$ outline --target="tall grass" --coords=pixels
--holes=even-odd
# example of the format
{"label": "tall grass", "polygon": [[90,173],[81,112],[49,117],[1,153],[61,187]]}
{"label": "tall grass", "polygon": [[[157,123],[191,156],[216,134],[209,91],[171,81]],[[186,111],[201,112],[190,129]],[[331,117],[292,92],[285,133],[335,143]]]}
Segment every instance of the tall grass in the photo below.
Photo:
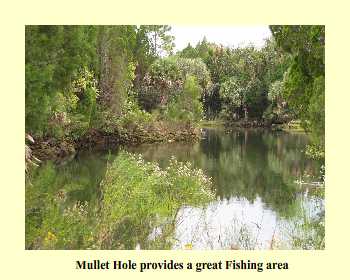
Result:
{"label": "tall grass", "polygon": [[[73,184],[62,185],[55,167],[51,164],[46,165],[32,174],[28,174],[26,185],[26,249],[133,249],[137,246],[146,249],[150,248],[159,249],[170,248],[174,232],[174,223],[178,210],[184,205],[202,206],[211,201],[214,196],[210,189],[211,181],[201,170],[193,169],[189,163],[178,162],[175,158],[171,159],[169,165],[166,169],[162,169],[155,163],[145,162],[140,156],[122,151],[116,159],[108,163],[106,174],[100,184],[100,190],[101,196],[98,202],[91,205],[85,201],[79,201],[67,204],[67,193],[75,188],[79,189],[79,185],[72,187]],[[160,233],[154,238],[149,238],[155,228],[160,228]]]}
{"label": "tall grass", "polygon": [[165,238],[165,233],[174,220],[179,209],[183,206],[188,205],[195,206],[204,205],[214,197],[210,190],[211,180],[205,176],[201,170],[196,169],[192,169],[189,163],[178,162],[175,158],[171,159],[169,165],[166,169],[161,169],[157,163],[145,162],[139,154],[139,156],[124,152],[119,155],[119,158],[110,165],[101,186],[103,190],[103,198],[101,208],[101,222],[98,229],[99,233],[98,240],[99,247],[104,248],[122,248],[133,249],[138,243],[143,247],[147,247],[151,246],[148,237],[151,233],[154,227],[161,225],[163,234],[160,238]]}

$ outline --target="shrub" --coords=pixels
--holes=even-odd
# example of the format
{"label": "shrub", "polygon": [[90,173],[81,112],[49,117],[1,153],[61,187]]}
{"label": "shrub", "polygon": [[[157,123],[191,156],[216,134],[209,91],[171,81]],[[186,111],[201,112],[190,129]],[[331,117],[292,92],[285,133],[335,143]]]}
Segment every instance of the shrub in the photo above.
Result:
{"label": "shrub", "polygon": [[104,178],[100,185],[102,196],[101,200],[77,201],[69,199],[69,193],[82,188],[86,182],[73,180],[75,173],[57,173],[57,169],[50,163],[26,175],[26,214],[25,245],[27,249],[134,249],[137,243],[141,243],[147,248],[160,246],[159,239],[152,245],[148,238],[155,227],[161,225],[164,230],[162,236],[171,237],[174,233],[174,228],[172,222],[175,218],[180,207],[187,205],[196,206],[204,205],[213,199],[213,195],[210,189],[211,180],[204,175],[202,171],[191,168],[189,163],[185,164],[171,158],[168,169],[162,169],[155,163],[147,163],[139,156],[121,151],[117,158],[109,164]]}
{"label": "shrub", "polygon": [[[25,211],[26,215],[25,222],[25,245],[27,249],[73,249],[86,248],[92,245],[92,224],[88,222],[88,206],[87,202],[76,202],[72,205],[66,205],[66,192],[70,191],[71,186],[66,185],[62,186],[61,178],[58,177],[55,167],[50,162],[44,166],[34,171],[30,174],[26,174],[26,178]],[[72,184],[75,188],[79,188],[78,184]]]}
{"label": "shrub", "polygon": [[195,121],[200,121],[203,117],[203,106],[200,100],[201,93],[200,88],[194,76],[188,76],[185,82],[184,87],[182,94],[172,99],[173,100],[169,103],[165,112],[166,117],[172,120]]}
{"label": "shrub", "polygon": [[119,124],[123,127],[127,127],[128,125],[133,124],[137,126],[143,126],[144,124],[152,122],[153,118],[152,115],[144,110],[141,110],[138,105],[134,98],[131,95],[127,100],[124,107],[123,111],[122,116],[119,120]]}
{"label": "shrub", "polygon": [[[181,206],[188,205],[198,206],[209,201],[214,197],[210,190],[211,180],[205,176],[201,170],[192,169],[189,164],[185,164],[172,159],[167,169],[163,170],[155,163],[146,163],[141,156],[133,155],[123,151],[114,162],[108,168],[105,178],[101,184],[103,191],[103,198],[101,210],[101,220],[99,232],[99,246],[102,248],[118,248],[122,244],[126,245],[129,250],[135,248],[137,242],[146,241],[155,223],[162,217],[169,217],[174,219]],[[129,241],[125,243],[125,238]]]}
{"label": "shrub", "polygon": [[208,88],[211,83],[210,74],[207,68],[205,63],[199,58],[194,59],[176,58],[176,63],[181,73],[183,81],[184,80],[189,76],[191,76],[195,77],[198,82],[198,83],[201,88],[201,90],[204,90]]}
{"label": "shrub", "polygon": [[148,74],[144,78],[144,79],[137,89],[139,101],[140,105],[148,111],[160,108],[172,101],[180,95],[181,95],[184,90],[184,84],[189,77],[191,76],[196,79],[199,90],[199,98],[203,95],[205,91],[209,86],[211,82],[209,73],[204,62],[200,59],[190,59],[173,56],[172,57],[162,58],[155,61],[151,66]]}

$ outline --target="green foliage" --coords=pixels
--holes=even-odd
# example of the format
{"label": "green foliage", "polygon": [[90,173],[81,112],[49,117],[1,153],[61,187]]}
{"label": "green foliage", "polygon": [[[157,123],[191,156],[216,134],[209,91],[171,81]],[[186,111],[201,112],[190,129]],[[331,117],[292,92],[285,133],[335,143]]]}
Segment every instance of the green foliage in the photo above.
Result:
{"label": "green foliage", "polygon": [[118,121],[118,125],[122,126],[121,127],[125,128],[132,125],[135,126],[141,126],[141,127],[154,121],[154,119],[152,115],[144,110],[141,110],[133,97],[129,96],[128,99],[123,107],[123,113],[121,117]]}
{"label": "green foliage", "polygon": [[102,131],[106,133],[114,133],[119,130],[118,129],[118,124],[120,117],[110,110],[106,109],[104,106],[98,105],[97,104],[96,115],[96,116],[92,124],[94,128]]}
{"label": "green foliage", "polygon": [[153,79],[161,79],[174,82],[178,80],[184,81],[190,75],[195,77],[199,83],[204,90],[210,83],[210,75],[205,65],[201,59],[189,59],[176,56],[172,56],[170,57],[162,58],[157,60],[151,65],[150,70],[150,74]]}
{"label": "green foliage", "polygon": [[106,133],[116,134],[137,128],[141,128],[145,126],[150,124],[155,121],[155,116],[141,109],[135,100],[134,96],[130,94],[124,102],[122,107],[123,109],[120,115],[118,116],[111,111],[103,107],[102,108],[98,106],[96,117],[93,122],[92,126]]}
{"label": "green foliage", "polygon": [[223,99],[224,105],[223,111],[221,115],[226,119],[234,119],[238,118],[236,116],[243,105],[244,93],[244,89],[240,86],[239,82],[236,78],[232,77],[231,77],[222,84],[220,88],[220,97]]}
{"label": "green foliage", "polygon": [[[268,105],[267,94],[270,84],[277,80],[281,80],[289,64],[289,55],[283,53],[278,50],[274,40],[268,40],[263,48],[259,50],[251,46],[243,48],[227,48],[210,43],[204,38],[202,42],[198,43],[195,47],[188,45],[185,49],[178,53],[179,56],[187,58],[200,58],[205,62],[209,71],[213,85],[205,93],[203,101],[207,118],[216,118],[221,110],[220,116],[228,120],[238,119],[246,116],[245,109],[250,118],[261,118]],[[231,105],[237,104],[233,97],[238,94],[233,94],[230,98],[234,102],[228,102],[229,89],[232,85],[232,79],[239,83],[241,88],[246,88],[245,92],[247,104],[242,103],[240,109]],[[221,86],[225,88],[220,90]],[[221,91],[223,96],[219,95]]]}
{"label": "green foliage", "polygon": [[284,98],[283,92],[284,90],[284,84],[283,80],[276,80],[275,82],[271,83],[269,88],[268,95],[268,100],[270,104],[268,108],[264,113],[263,118],[264,116],[264,120],[271,121],[271,123],[283,123],[285,119],[289,119],[292,115],[287,103]]}
{"label": "green foliage", "polygon": [[175,37],[169,34],[169,33],[171,29],[171,26],[167,25],[147,25],[142,27],[146,30],[151,51],[152,51],[153,56],[157,57],[164,53],[168,55],[171,55],[175,46],[174,41]]}
{"label": "green foliage", "polygon": [[198,58],[192,59],[176,58],[176,63],[181,73],[182,79],[184,80],[190,75],[194,77],[195,77],[201,88],[203,90],[207,89],[211,82],[209,70],[208,72],[206,65],[202,60]]}
{"label": "green foliage", "polygon": [[150,67],[150,76],[154,78],[155,79],[162,79],[167,80],[174,81],[182,79],[181,73],[175,57],[167,57],[165,58],[160,58],[155,61]]}
{"label": "green foliage", "polygon": [[88,222],[87,210],[88,206],[87,203],[76,202],[73,206],[67,206],[65,202],[67,189],[61,189],[60,181],[53,165],[49,163],[40,169],[35,171],[26,178],[26,249],[73,249],[83,247],[87,247],[91,242],[91,228]]}
{"label": "green foliage", "polygon": [[[92,177],[96,174],[87,168],[86,164],[78,169],[73,165],[70,173],[56,167],[49,163],[37,169],[26,175],[26,241],[26,249],[114,249],[118,248],[134,249],[137,243],[148,242],[148,238],[154,226],[163,225],[164,233],[170,236],[174,234],[173,230],[167,230],[180,207],[187,205],[198,206],[207,203],[213,199],[213,195],[210,190],[211,180],[205,176],[201,170],[193,169],[189,164],[185,164],[172,159],[168,168],[163,171],[156,163],[146,163],[141,157],[121,151],[116,160],[110,162],[105,172],[101,172],[100,177],[104,178],[100,186],[102,193],[101,201],[96,197],[89,200],[90,191],[97,192],[91,187],[99,183],[100,179]],[[92,170],[96,170],[96,166],[92,166]],[[83,197],[77,196],[81,192]],[[96,161],[90,161],[89,165]],[[144,244],[149,246],[153,244]]]}
{"label": "green foliage", "polygon": [[97,69],[98,83],[100,91],[98,103],[110,110],[116,115],[120,115],[123,108],[122,108],[129,91],[131,89],[134,76],[135,65],[133,65],[133,53],[132,51],[136,42],[136,26],[126,25],[124,26],[97,26],[97,53],[100,59],[99,60]]}
{"label": "green foliage", "polygon": [[215,50],[216,45],[207,41],[206,37],[204,36],[202,40],[203,41],[198,42],[196,46],[192,47],[189,42],[186,48],[185,48],[176,54],[184,58],[191,58],[191,59],[195,58],[199,58],[203,60],[203,62],[206,62],[209,56],[210,52],[212,52],[214,48]]}
{"label": "green foliage", "polygon": [[280,100],[282,96],[283,92],[283,82],[281,81],[275,81],[275,82],[271,84],[269,88],[268,97],[269,101],[273,103],[273,104],[277,106],[278,103],[280,103]]}
{"label": "green foliage", "polygon": [[231,51],[229,48],[225,48],[221,46],[215,46],[209,50],[207,58],[205,61],[210,72],[211,76],[212,82],[220,84],[230,77],[235,74],[234,70],[233,68],[234,64],[232,60]]}
{"label": "green foliage", "polygon": [[174,60],[175,59],[164,58],[166,59],[158,59],[151,64],[150,68],[149,73],[146,74],[141,82],[140,81],[135,89],[137,93],[139,103],[141,107],[150,112],[156,109],[159,109],[167,103],[169,99],[178,94],[182,87],[180,72]]}
{"label": "green foliage", "polygon": [[[106,176],[102,183],[103,193],[103,200],[101,208],[101,217],[99,231],[100,232],[99,245],[102,249],[109,248],[120,248],[125,245],[126,249],[134,249],[137,242],[144,243],[152,230],[152,226],[160,219],[167,217],[175,218],[177,212],[181,206],[188,205],[198,206],[210,201],[213,197],[209,187],[211,181],[199,170],[192,169],[189,164],[184,164],[172,159],[168,168],[165,170],[160,169],[158,165],[154,163],[147,163],[139,156],[134,155],[122,152],[114,162],[109,167],[107,171]],[[128,227],[128,231],[124,230]]]}
{"label": "green foliage", "polygon": [[171,30],[169,26],[157,26],[141,25],[136,28],[136,40],[135,45],[133,49],[133,53],[135,66],[135,79],[133,82],[136,89],[140,88],[143,80],[145,76],[149,70],[151,64],[164,53],[171,54],[173,47],[173,42],[174,38],[167,33]]}
{"label": "green foliage", "polygon": [[285,97],[290,105],[302,120],[305,128],[309,128],[318,133],[324,134],[324,111],[324,99],[325,91],[324,78],[325,56],[324,52],[325,36],[325,27],[320,25],[308,26],[299,25],[295,26],[269,26],[272,32],[278,46],[288,53],[292,55],[292,61],[284,79],[285,89]]}
{"label": "green foliage", "polygon": [[97,83],[94,77],[92,72],[85,68],[81,72],[78,78],[73,81],[71,89],[72,93],[71,98],[76,98],[79,100],[76,104],[74,101],[68,100],[68,103],[71,107],[71,112],[75,109],[80,113],[85,115],[88,121],[93,117],[94,112],[96,109],[96,99],[98,95]]}
{"label": "green foliage", "polygon": [[200,100],[201,94],[201,90],[199,85],[195,77],[191,76],[187,76],[184,86],[183,92],[179,95],[172,99],[167,106],[165,113],[165,115],[168,119],[195,122],[199,122],[203,117],[203,106]]}
{"label": "green foliage", "polygon": [[240,48],[232,49],[208,44],[208,51],[205,57],[205,61],[210,72],[211,78],[214,85],[204,96],[204,101],[206,113],[209,118],[211,114],[217,115],[221,109],[221,116],[228,120],[232,120],[242,118],[261,118],[263,113],[267,106],[267,93],[270,80],[273,79],[272,74],[274,68],[276,64],[276,56],[271,46],[258,50],[252,47]]}
{"label": "green foliage", "polygon": [[226,114],[226,118],[230,120],[240,118],[244,112],[246,119],[249,115],[250,118],[261,118],[262,114],[266,107],[266,96],[264,92],[263,86],[260,80],[251,80],[247,82],[240,80],[235,77],[231,77],[222,84],[220,88],[220,95],[223,99],[224,105],[224,113]]}
{"label": "green foliage", "polygon": [[304,204],[300,205],[299,215],[298,220],[294,222],[294,227],[285,230],[292,242],[292,249],[315,250],[325,250],[325,213],[324,208],[319,200],[320,198],[324,199],[324,188],[320,187],[319,189],[314,192],[316,202],[313,211],[313,216],[306,208]]}
{"label": "green foliage", "polygon": [[[139,88],[136,89],[138,93],[138,98],[140,105],[148,111],[159,109],[164,112],[166,105],[172,107],[175,111],[183,105],[177,104],[179,102],[189,103],[187,100],[182,101],[178,100],[189,94],[181,94],[185,91],[190,90],[185,88],[186,79],[190,76],[196,77],[199,87],[199,95],[198,99],[200,99],[204,92],[210,84],[210,76],[205,64],[199,59],[187,59],[176,56],[169,57],[157,59],[150,67],[149,74],[144,77],[144,79]],[[196,111],[193,113],[197,116],[199,112],[200,108],[195,106]]]}
{"label": "green foliage", "polygon": [[184,49],[177,53],[177,55],[179,55],[181,57],[185,58],[189,58],[193,59],[194,58],[198,58],[199,56],[199,55],[196,49],[192,47],[190,43],[188,43],[188,44]]}
{"label": "green foliage", "polygon": [[284,74],[287,70],[291,62],[291,58],[290,54],[284,52],[279,49],[273,37],[272,39],[267,40],[264,47],[261,50],[261,56],[263,60],[264,65],[264,69],[263,80],[268,88],[273,82],[283,79]]}
{"label": "green foliage", "polygon": [[[36,136],[70,137],[77,140],[90,128],[107,126],[106,130],[125,117],[130,123],[137,119],[147,119],[148,115],[128,109],[128,99],[132,91],[136,92],[135,97],[141,108],[149,112],[156,110],[161,119],[165,111],[172,118],[193,120],[200,119],[202,109],[198,103],[191,107],[188,100],[180,100],[184,95],[186,79],[190,76],[195,77],[200,89],[200,97],[207,118],[216,118],[219,113],[229,120],[244,118],[256,119],[282,113],[286,102],[302,121],[305,127],[320,132],[324,131],[324,26],[271,26],[274,39],[269,40],[261,50],[250,46],[243,48],[227,48],[208,42],[205,38],[194,47],[189,45],[174,56],[160,57],[165,54],[173,54],[173,38],[170,34],[170,25],[143,25],[139,26],[125,25],[123,26],[26,26],[26,131]],[[188,112],[188,108],[194,109],[193,116]],[[271,105],[269,109],[268,92]]]}
{"label": "green foliage", "polygon": [[90,128],[96,117],[96,106],[111,111],[112,115],[120,116],[135,77],[135,65],[133,61],[133,49],[136,42],[136,35],[135,26],[26,26],[26,131],[30,131],[35,136],[46,135],[58,138],[67,137],[78,139]]}
{"label": "green foliage", "polygon": [[79,70],[92,63],[95,58],[91,50],[93,48],[94,38],[88,26],[26,26],[25,34],[26,54],[25,62],[26,88],[26,131],[29,131],[36,135],[46,134],[49,124],[49,120],[52,114],[52,104],[56,94],[60,93],[65,94],[72,80],[77,77]]}
{"label": "green foliage", "polygon": [[305,152],[308,157],[317,160],[324,160],[325,158],[325,154],[324,145],[321,143],[317,142],[313,142],[313,143],[308,145],[306,150]]}
{"label": "green foliage", "polygon": [[70,137],[77,139],[83,135],[91,126],[92,119],[95,117],[96,109],[96,99],[98,95],[98,91],[96,87],[96,82],[91,72],[84,68],[81,72],[80,70],[78,76],[71,84],[64,94],[59,92],[54,95],[51,102],[51,113],[48,122],[48,126],[46,134],[55,138]]}

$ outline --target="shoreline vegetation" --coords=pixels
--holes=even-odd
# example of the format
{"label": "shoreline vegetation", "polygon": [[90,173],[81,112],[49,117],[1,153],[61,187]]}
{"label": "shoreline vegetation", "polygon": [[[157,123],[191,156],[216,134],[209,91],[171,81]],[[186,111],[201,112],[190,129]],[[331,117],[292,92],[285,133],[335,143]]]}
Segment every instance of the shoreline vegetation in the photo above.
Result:
{"label": "shoreline vegetation", "polygon": [[240,121],[228,123],[221,120],[215,120],[207,121],[203,120],[196,126],[190,123],[167,123],[161,122],[153,123],[144,127],[140,127],[136,126],[131,129],[130,128],[124,129],[122,133],[118,131],[112,132],[106,132],[101,130],[91,129],[85,133],[85,135],[75,141],[69,138],[60,139],[50,138],[40,138],[35,141],[31,136],[29,136],[32,140],[28,146],[33,157],[42,161],[50,160],[59,161],[64,160],[73,156],[80,151],[93,150],[107,150],[123,146],[135,146],[143,144],[182,142],[189,142],[198,141],[202,136],[202,130],[208,128],[216,128],[220,127],[224,128],[227,133],[236,129],[244,129],[248,128],[253,129],[265,129],[273,131],[298,132],[306,132],[301,126],[299,121],[291,121],[287,123],[272,123],[268,124],[256,121]]}
{"label": "shoreline vegetation", "polygon": [[76,140],[69,138],[58,139],[52,138],[40,138],[30,143],[28,147],[31,151],[32,156],[43,161],[49,160],[60,161],[69,158],[79,152],[89,150],[93,151],[113,149],[124,146],[134,146],[147,143],[168,143],[181,141],[190,142],[200,139],[201,132],[200,128],[196,127],[189,123],[170,123],[159,122],[150,124],[145,127],[141,127],[137,126],[120,131],[116,131],[108,132],[95,129],[91,129],[85,133],[82,137]]}
{"label": "shoreline vegetation", "polygon": [[[213,200],[215,196],[211,189],[211,179],[203,174],[201,170],[192,168],[188,163],[179,162],[174,158],[170,159],[167,169],[161,169],[158,164],[144,161],[140,155],[136,155],[121,151],[116,160],[109,161],[104,178],[100,184],[101,200],[97,205],[91,205],[87,202],[77,202],[67,208],[67,189],[61,189],[56,194],[56,190],[60,183],[54,179],[55,170],[52,165],[46,165],[43,171],[32,175],[31,182],[26,189],[26,249],[135,249],[138,244],[141,248],[158,249],[171,248],[171,236],[174,230],[174,221],[180,208],[187,205],[202,207]],[[152,240],[148,238],[154,227],[162,228],[162,233]],[[64,209],[63,214],[60,209]]]}
{"label": "shoreline vegetation", "polygon": [[208,128],[224,128],[226,132],[230,132],[236,129],[266,129],[272,131],[299,132],[306,133],[298,121],[292,121],[288,123],[280,124],[273,124],[267,125],[255,121],[247,122],[238,122],[226,123],[220,120],[215,121],[202,121],[198,126],[194,126],[189,123],[181,123],[168,125],[161,122],[153,124],[145,128],[138,127],[131,130],[127,130],[123,133],[118,132],[113,132],[107,133],[103,131],[94,129],[90,129],[84,136],[79,139],[75,140],[68,138],[63,139],[47,138],[40,138],[32,141],[28,146],[31,152],[31,156],[40,161],[45,161],[49,160],[60,161],[70,158],[79,152],[89,150],[105,150],[114,149],[120,147],[135,146],[143,144],[182,142],[194,142],[199,140],[202,136],[202,130]]}
{"label": "shoreline vegetation", "polygon": [[[270,26],[272,36],[260,50],[250,46],[242,48],[231,48],[209,42],[205,38],[194,47],[190,45],[178,52],[174,53],[174,38],[170,34],[171,27],[167,25],[115,26],[29,26],[25,27],[25,111],[26,215],[26,249],[133,249],[141,244],[141,248],[170,248],[174,224],[170,222],[182,205],[202,206],[213,199],[210,180],[202,171],[171,159],[171,169],[162,170],[156,163],[149,164],[134,155],[124,152],[108,166],[104,180],[100,183],[101,203],[94,208],[81,200],[68,207],[65,203],[65,195],[69,188],[63,190],[55,176],[54,163],[63,162],[81,151],[109,150],[117,147],[136,146],[145,143],[166,143],[199,141],[203,136],[203,129],[207,127],[223,127],[227,133],[237,128],[258,128],[274,131],[306,131],[312,135],[313,142],[306,152],[310,157],[324,161],[324,26]],[[145,236],[133,236],[134,232],[149,233],[162,220],[162,235],[151,244]],[[131,236],[127,243],[122,244],[118,235]],[[97,225],[92,219],[101,219],[101,225]]]}

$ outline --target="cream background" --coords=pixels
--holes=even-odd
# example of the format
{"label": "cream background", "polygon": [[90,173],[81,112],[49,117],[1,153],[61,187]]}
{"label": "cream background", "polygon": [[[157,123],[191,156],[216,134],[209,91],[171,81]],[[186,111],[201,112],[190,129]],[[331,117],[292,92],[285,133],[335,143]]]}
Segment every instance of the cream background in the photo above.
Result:
{"label": "cream background", "polygon": [[[149,279],[174,279],[192,277],[230,279],[242,276],[246,279],[253,279],[257,277],[264,279],[293,279],[297,277],[317,279],[344,279],[349,277],[348,253],[349,219],[346,215],[349,211],[348,197],[350,185],[344,180],[349,171],[349,124],[346,122],[349,116],[349,90],[343,82],[349,80],[349,10],[344,1],[330,1],[326,2],[310,0],[268,1],[232,1],[217,0],[208,2],[184,0],[172,1],[71,1],[63,0],[54,2],[47,1],[13,1],[1,2],[1,76],[0,92],[1,150],[1,202],[0,275],[2,279],[102,279],[144,278]],[[127,24],[244,25],[275,24],[326,24],[326,30],[326,198],[326,250],[321,251],[131,251],[24,251],[24,70],[24,24]],[[289,261],[289,271],[266,271],[262,272],[229,270],[202,272],[178,271],[146,272],[142,273],[114,271],[75,271],[75,261],[79,259],[94,260],[92,259],[110,260],[161,261],[165,259],[184,262],[250,259],[256,261]]]}

